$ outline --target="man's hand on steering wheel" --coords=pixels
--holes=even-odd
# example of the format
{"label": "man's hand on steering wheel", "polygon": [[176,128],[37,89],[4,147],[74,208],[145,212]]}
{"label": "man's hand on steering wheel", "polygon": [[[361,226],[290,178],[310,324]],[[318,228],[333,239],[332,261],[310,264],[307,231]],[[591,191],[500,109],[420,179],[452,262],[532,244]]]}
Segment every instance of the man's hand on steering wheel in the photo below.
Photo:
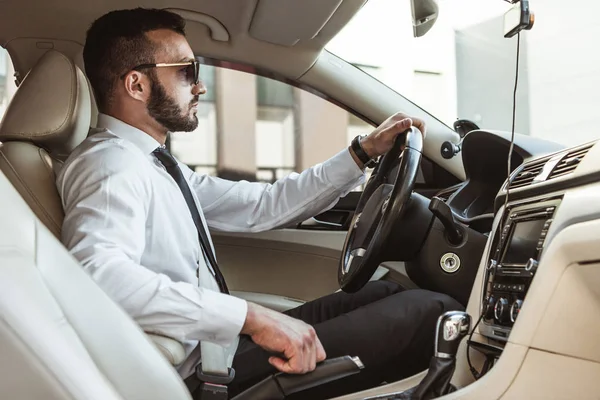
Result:
{"label": "man's hand on steering wheel", "polygon": [[[386,261],[390,254],[387,250],[392,246],[399,246],[391,241],[402,222],[409,208],[422,154],[425,123],[421,120],[398,113],[389,118],[367,137],[361,139],[360,146],[371,159],[383,155],[366,185],[362,193],[349,226],[342,252],[338,274],[338,280],[342,289],[347,292],[355,292],[362,288],[376,270],[380,263]],[[407,246],[403,254],[413,255]],[[360,158],[356,154],[352,154],[355,161]],[[356,164],[362,166],[360,159]],[[397,171],[391,176],[392,171]]]}
{"label": "man's hand on steering wheel", "polygon": [[410,117],[400,112],[393,115],[387,119],[372,132],[361,140],[361,147],[371,158],[375,158],[384,154],[391,150],[398,135],[413,126],[417,128],[422,134],[424,139],[426,132],[426,126],[424,121],[418,118]]}

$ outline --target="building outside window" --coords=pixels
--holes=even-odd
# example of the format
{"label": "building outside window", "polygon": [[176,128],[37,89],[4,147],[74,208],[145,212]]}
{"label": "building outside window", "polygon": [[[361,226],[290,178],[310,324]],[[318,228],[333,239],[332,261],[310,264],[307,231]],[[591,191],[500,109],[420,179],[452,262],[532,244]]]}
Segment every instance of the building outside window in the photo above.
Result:
{"label": "building outside window", "polygon": [[173,154],[181,161],[187,164],[191,168],[196,171],[203,174],[216,175],[217,167],[217,108],[215,102],[216,91],[215,78],[215,67],[202,65],[200,73],[202,81],[207,89],[207,93],[199,98],[200,100],[197,115],[199,122],[197,129],[192,132],[175,132],[171,134],[170,139],[169,146]]}
{"label": "building outside window", "polygon": [[256,82],[257,115],[256,122],[256,155],[257,179],[261,181],[272,182],[287,175],[295,170],[295,135],[294,96],[293,87],[284,83],[257,75]]}
{"label": "building outside window", "polygon": [[168,145],[175,156],[200,174],[207,174],[235,181],[240,180],[273,182],[293,172],[299,172],[327,159],[347,147],[354,135],[371,133],[373,127],[353,115],[321,98],[285,83],[272,79],[226,68],[202,65],[201,76],[208,92],[201,97],[198,111],[199,127],[193,132],[173,132]]}

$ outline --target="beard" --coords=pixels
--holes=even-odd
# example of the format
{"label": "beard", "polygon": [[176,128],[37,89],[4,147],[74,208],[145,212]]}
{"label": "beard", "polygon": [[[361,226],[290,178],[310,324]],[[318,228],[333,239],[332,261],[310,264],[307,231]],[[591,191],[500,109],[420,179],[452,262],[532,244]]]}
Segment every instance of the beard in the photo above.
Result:
{"label": "beard", "polygon": [[198,126],[199,122],[197,116],[190,113],[192,103],[198,102],[198,96],[191,101],[188,110],[183,110],[172,97],[168,95],[165,89],[155,76],[150,76],[152,83],[150,99],[147,105],[148,114],[153,118],[170,132],[190,132],[195,130]]}

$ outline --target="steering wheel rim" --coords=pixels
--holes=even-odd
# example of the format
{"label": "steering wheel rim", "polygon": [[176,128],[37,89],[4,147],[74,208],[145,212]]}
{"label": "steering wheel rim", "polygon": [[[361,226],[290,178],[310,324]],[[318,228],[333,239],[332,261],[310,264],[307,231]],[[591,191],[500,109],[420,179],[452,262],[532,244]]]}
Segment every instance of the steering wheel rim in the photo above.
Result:
{"label": "steering wheel rim", "polygon": [[[423,140],[421,132],[415,127],[411,128],[397,136],[394,145],[390,151],[385,154],[369,180],[362,194],[347,234],[340,259],[338,271],[338,281],[343,292],[353,293],[362,288],[369,280],[381,262],[386,261],[382,259],[383,251],[387,244],[386,238],[391,236],[395,222],[403,216],[410,200],[415,183],[422,154]],[[391,170],[402,152],[403,156],[393,185],[385,184],[384,180]]]}

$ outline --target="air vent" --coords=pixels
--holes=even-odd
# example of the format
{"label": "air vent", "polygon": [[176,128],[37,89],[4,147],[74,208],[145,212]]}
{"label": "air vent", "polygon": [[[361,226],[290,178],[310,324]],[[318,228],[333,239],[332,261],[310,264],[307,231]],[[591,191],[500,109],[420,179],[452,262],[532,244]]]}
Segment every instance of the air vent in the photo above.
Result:
{"label": "air vent", "polygon": [[577,149],[571,151],[564,157],[561,160],[552,171],[548,178],[551,179],[567,175],[573,172],[593,145],[587,145],[587,146]]}
{"label": "air vent", "polygon": [[539,175],[548,159],[546,157],[545,159],[533,161],[533,162],[525,165],[517,174],[512,180],[510,184],[510,189],[522,187],[532,184],[535,178],[535,177]]}

